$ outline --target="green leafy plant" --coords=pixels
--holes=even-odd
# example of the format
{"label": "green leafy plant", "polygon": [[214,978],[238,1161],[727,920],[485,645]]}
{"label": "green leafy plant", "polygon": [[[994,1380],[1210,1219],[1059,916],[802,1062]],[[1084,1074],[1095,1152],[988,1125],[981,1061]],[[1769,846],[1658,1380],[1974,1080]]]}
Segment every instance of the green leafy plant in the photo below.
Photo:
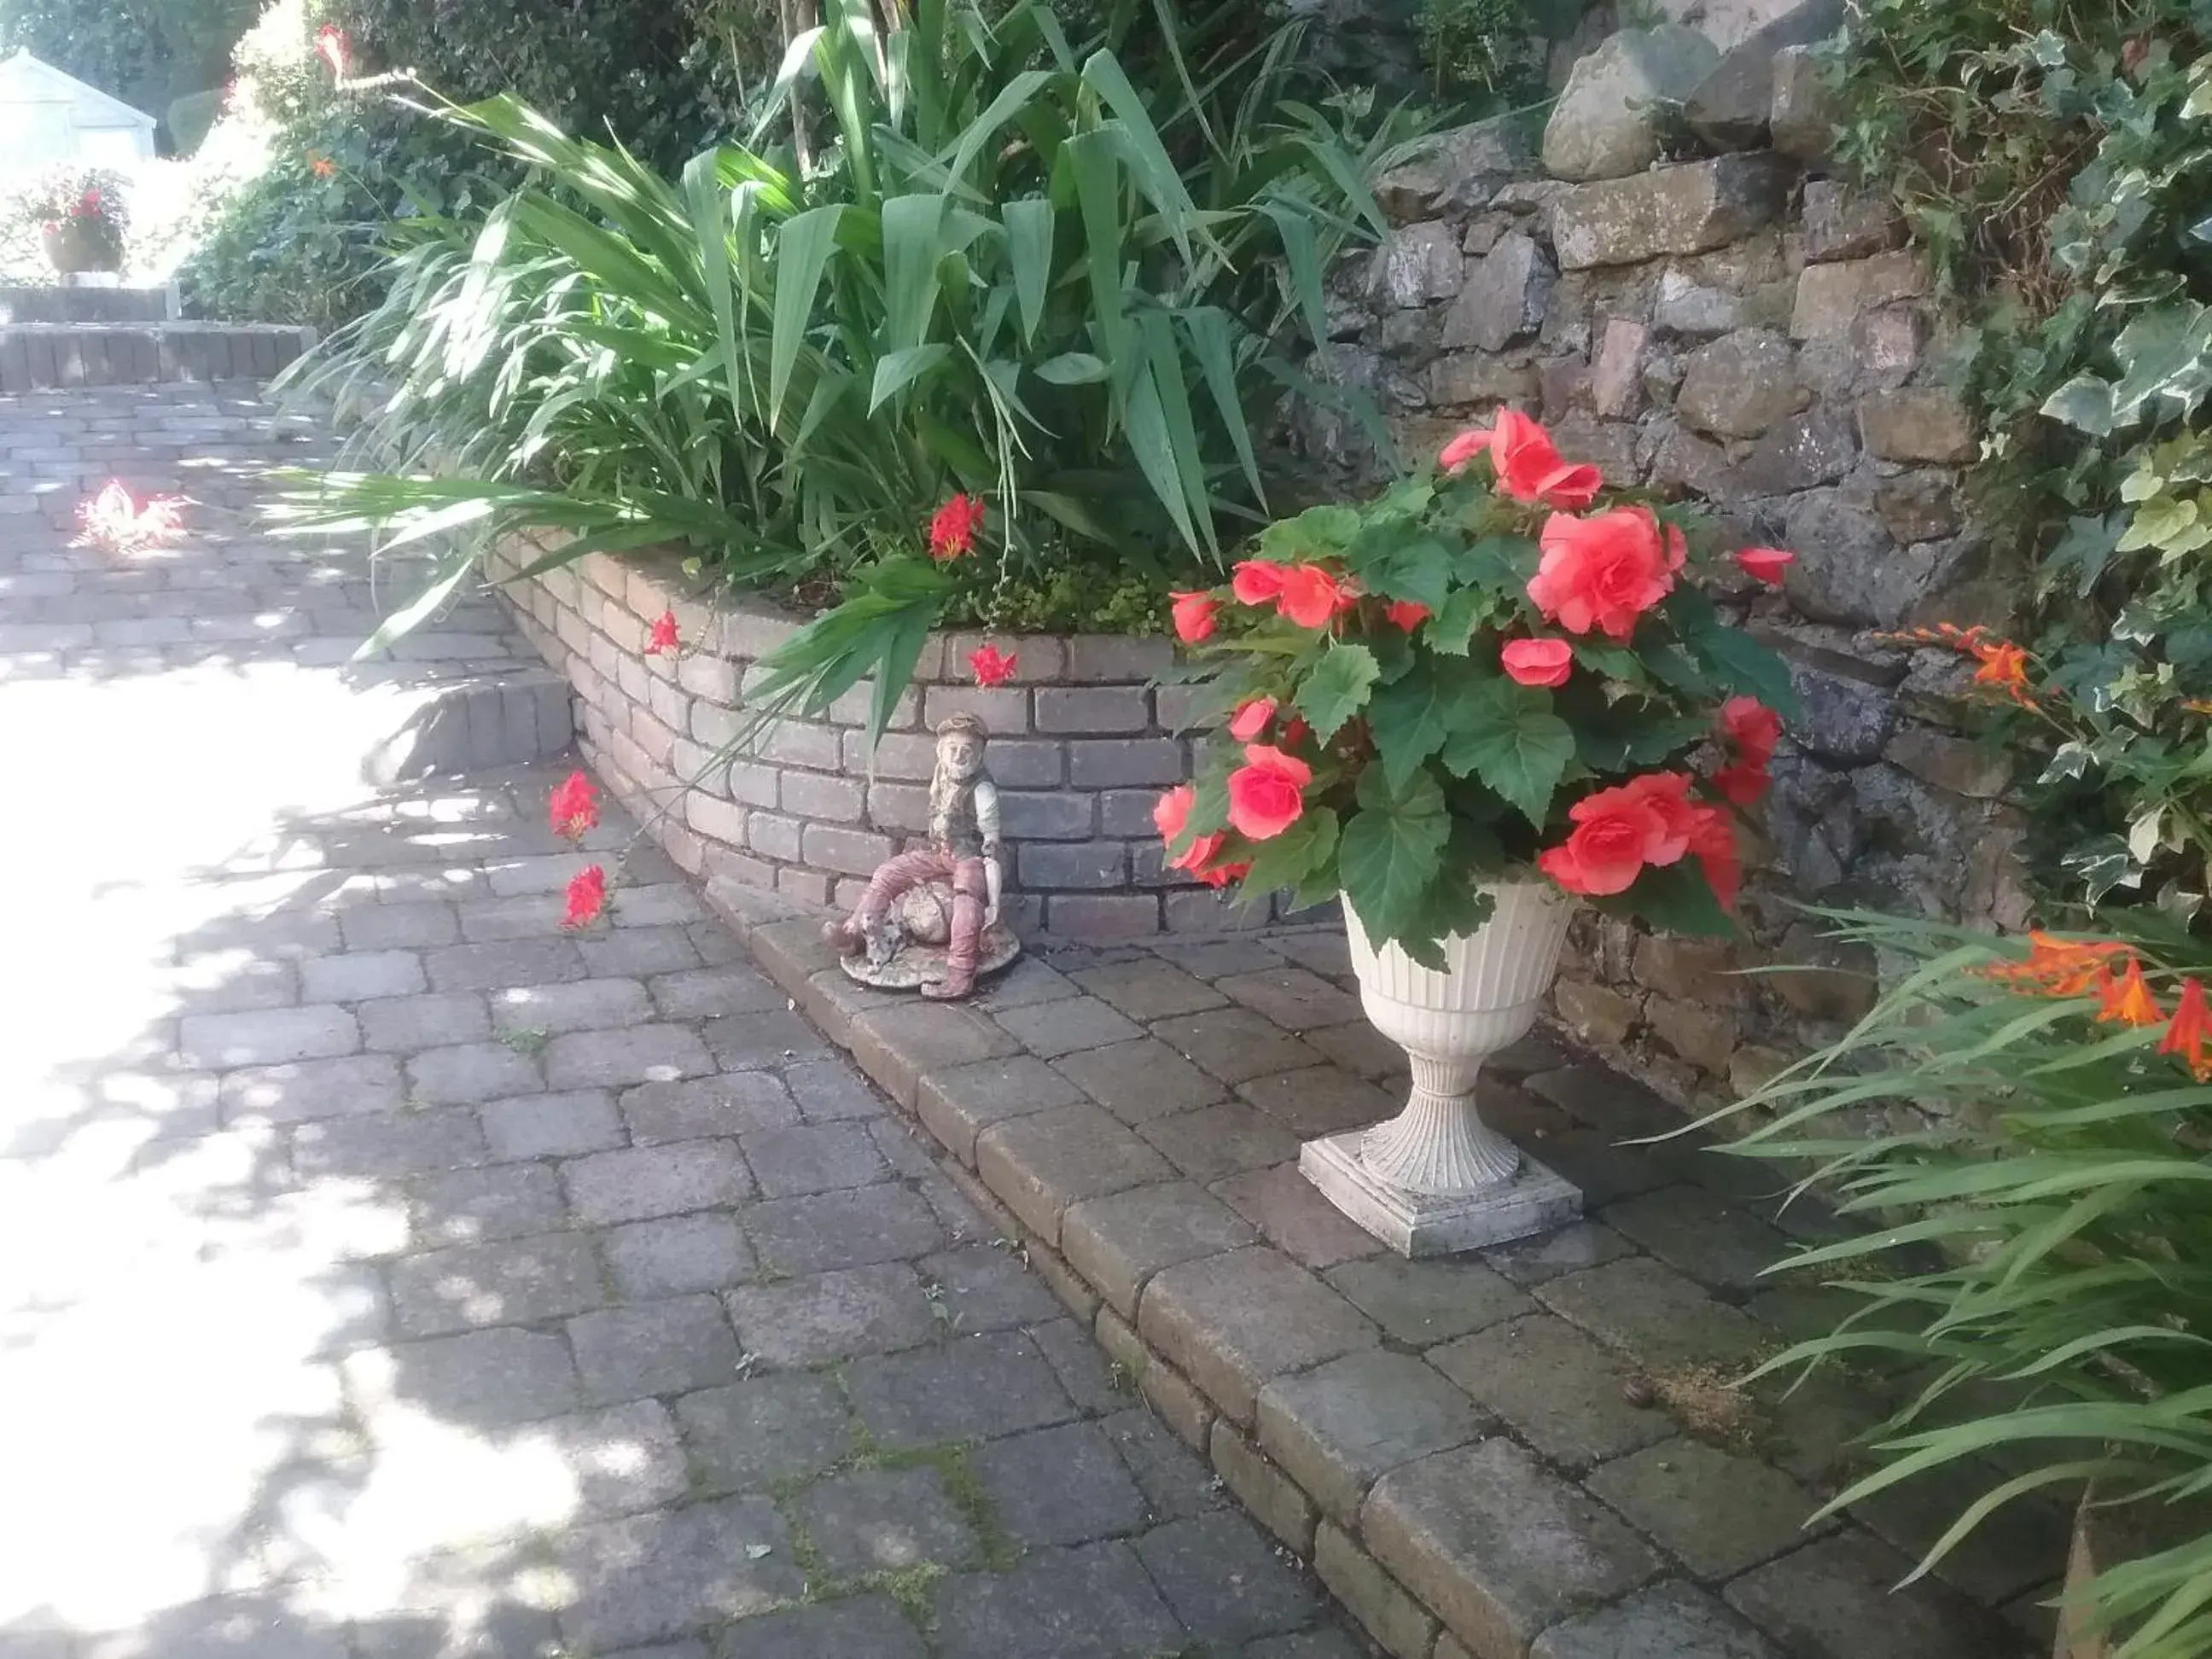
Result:
{"label": "green leafy plant", "polygon": [[1309,904],[1341,894],[1370,938],[1439,963],[1438,939],[1474,930],[1488,911],[1483,883],[1539,874],[1611,911],[1689,931],[1727,932],[1738,879],[1732,805],[1757,799],[1791,691],[1780,660],[1725,619],[1692,576],[1777,580],[1790,555],[1758,549],[1718,562],[1702,525],[1631,491],[1606,491],[1595,467],[1566,465],[1540,427],[1508,410],[1492,430],[1465,433],[1429,468],[1362,506],[1320,507],[1269,526],[1226,592],[1178,595],[1176,620],[1224,735],[1203,776],[1163,799],[1159,822],[1173,867],[1255,896],[1291,886]]}
{"label": "green leafy plant", "polygon": [[[2114,935],[1999,939],[1936,925],[1854,914],[1832,915],[1838,933],[1897,963],[1897,982],[1844,1042],[1784,1073],[1723,1116],[1764,1118],[1729,1150],[1812,1172],[1802,1188],[1829,1194],[1866,1232],[1799,1252],[1773,1271],[1820,1274],[1858,1303],[1834,1331],[1778,1356],[1760,1373],[1866,1361],[1916,1379],[1911,1399],[1870,1437],[1876,1468],[1833,1497],[1823,1513],[1838,1513],[1902,1482],[1927,1477],[1948,1493],[1959,1514],[1919,1566],[1923,1573],[1997,1510],[2038,1492],[2075,1498],[2089,1488],[2101,1510],[2154,1521],[2212,1489],[2212,1018],[2203,991],[2212,964],[2203,944],[2136,911]],[[2194,1659],[2212,1646],[2212,1535],[2185,1528],[2184,1542],[2112,1559],[2070,1601],[2087,1627],[2110,1636],[2113,1659]]]}

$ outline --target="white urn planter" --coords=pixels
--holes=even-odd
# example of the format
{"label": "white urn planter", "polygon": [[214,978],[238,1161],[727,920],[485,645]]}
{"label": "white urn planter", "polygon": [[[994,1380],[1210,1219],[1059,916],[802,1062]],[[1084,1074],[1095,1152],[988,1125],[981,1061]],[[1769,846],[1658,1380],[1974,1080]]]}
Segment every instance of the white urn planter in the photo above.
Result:
{"label": "white urn planter", "polygon": [[1347,904],[1346,916],[1352,959],[1370,1022],[1410,1056],[1413,1087],[1401,1115],[1373,1127],[1309,1142],[1302,1149],[1300,1169],[1306,1178],[1352,1220],[1408,1257],[1449,1254],[1524,1237],[1574,1220],[1582,1208],[1580,1190],[1481,1122],[1474,1095],[1484,1061],[1527,1034],[1554,978],[1574,902],[1547,880],[1493,883],[1494,911],[1480,931],[1443,940],[1448,971],[1425,969],[1394,944],[1376,951]]}

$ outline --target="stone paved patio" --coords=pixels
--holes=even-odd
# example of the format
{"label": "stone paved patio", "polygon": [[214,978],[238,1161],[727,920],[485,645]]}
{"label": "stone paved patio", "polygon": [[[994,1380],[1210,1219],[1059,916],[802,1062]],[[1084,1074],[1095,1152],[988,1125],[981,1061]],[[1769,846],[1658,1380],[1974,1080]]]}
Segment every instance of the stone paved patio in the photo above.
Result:
{"label": "stone paved patio", "polygon": [[[269,463],[312,464],[326,446],[229,385],[0,399],[0,739],[15,804],[0,822],[13,945],[0,1108],[0,1659],[297,1659],[630,1654],[635,1659],[1010,1659],[1159,1655],[1351,1659],[1364,1649],[1333,1605],[1170,1433],[855,1065],[808,1023],[657,853],[630,860],[611,927],[564,937],[559,890],[579,862],[543,825],[552,763],[375,791],[360,781],[416,695],[465,673],[527,678],[495,610],[467,603],[386,664],[343,666],[383,601],[351,555],[319,558],[260,538],[247,515]],[[79,492],[118,471],[137,486],[189,492],[191,534],[167,552],[123,559],[66,545]],[[461,754],[538,746],[543,726],[470,708]],[[611,818],[592,845],[610,856],[629,831]]]}

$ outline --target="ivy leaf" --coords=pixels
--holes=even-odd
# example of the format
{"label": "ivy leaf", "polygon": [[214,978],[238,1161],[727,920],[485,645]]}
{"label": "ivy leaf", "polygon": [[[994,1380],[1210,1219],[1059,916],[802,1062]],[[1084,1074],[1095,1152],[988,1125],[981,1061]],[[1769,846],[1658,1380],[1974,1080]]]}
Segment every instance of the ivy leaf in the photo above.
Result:
{"label": "ivy leaf", "polygon": [[1328,649],[1297,690],[1293,704],[1310,723],[1319,743],[1328,744],[1350,719],[1365,706],[1381,671],[1376,657],[1365,646],[1349,642]]}
{"label": "ivy leaf", "polygon": [[2040,414],[2094,436],[2109,435],[2116,423],[2112,385],[2087,373],[2075,375],[2046,398],[2040,410]]}
{"label": "ivy leaf", "polygon": [[2149,548],[2179,549],[2190,531],[2197,524],[2198,510],[2194,499],[2154,498],[2139,506],[2124,534],[2118,540],[2113,550],[2124,553]]}
{"label": "ivy leaf", "polygon": [[2118,514],[2106,519],[2079,515],[2070,519],[2066,531],[2047,556],[2045,564],[2045,583],[2054,584],[2071,571],[2078,572],[2075,586],[2076,594],[2086,597],[2094,590],[2118,542],[2121,522]]}
{"label": "ivy leaf", "polygon": [[1417,771],[1402,785],[1392,782],[1386,765],[1370,763],[1361,773],[1356,793],[1357,810],[1341,832],[1337,862],[1346,896],[1376,944],[1434,938],[1423,916],[1421,900],[1437,873],[1451,825],[1441,788],[1425,771]]}
{"label": "ivy leaf", "polygon": [[1623,893],[1592,901],[1593,906],[1602,913],[1620,917],[1642,919],[1656,931],[1709,937],[1729,937],[1737,932],[1735,921],[1721,906],[1695,860],[1686,859],[1668,867],[1647,867],[1636,882]]}
{"label": "ivy leaf", "polygon": [[1443,751],[1443,764],[1456,776],[1474,773],[1483,783],[1520,810],[1534,827],[1543,827],[1553,793],[1577,750],[1575,733],[1551,708],[1547,696],[1500,679],[1486,683],[1462,699],[1454,711],[1453,731]]}
{"label": "ivy leaf", "polygon": [[1250,871],[1243,881],[1243,890],[1255,896],[1299,885],[1334,853],[1339,836],[1339,818],[1333,808],[1311,808],[1279,836],[1254,845]]}
{"label": "ivy leaf", "polygon": [[2087,905],[2094,908],[2116,887],[2137,888],[2146,871],[2130,855],[2125,843],[2118,836],[2107,835],[2095,839],[2064,855],[2060,862],[2083,881]]}

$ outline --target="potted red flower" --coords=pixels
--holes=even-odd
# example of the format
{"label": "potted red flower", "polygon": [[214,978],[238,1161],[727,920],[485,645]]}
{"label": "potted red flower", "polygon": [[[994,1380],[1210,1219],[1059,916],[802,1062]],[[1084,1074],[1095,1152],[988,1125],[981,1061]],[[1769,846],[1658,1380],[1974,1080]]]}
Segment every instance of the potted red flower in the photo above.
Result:
{"label": "potted red flower", "polygon": [[1322,507],[1269,526],[1226,589],[1177,595],[1173,617],[1223,731],[1201,777],[1163,796],[1157,817],[1173,868],[1258,896],[1291,888],[1309,904],[1340,896],[1368,1015],[1413,1057],[1413,1091],[1404,1114],[1372,1131],[1309,1145],[1304,1167],[1346,1212],[1409,1254],[1462,1249],[1548,1226],[1574,1212],[1579,1197],[1480,1122],[1471,1097],[1482,1060],[1524,1035],[1549,987],[1574,906],[1583,902],[1678,930],[1726,932],[1738,886],[1737,810],[1762,793],[1790,681],[1775,655],[1723,617],[1693,575],[1774,582],[1790,556],[1774,549],[1716,550],[1700,521],[1563,460],[1541,426],[1510,410],[1447,445],[1434,466],[1364,505]]}
{"label": "potted red flower", "polygon": [[36,226],[48,261],[64,280],[110,276],[122,270],[128,216],[121,176],[109,170],[62,167],[43,175],[36,185],[15,198],[15,216]]}

